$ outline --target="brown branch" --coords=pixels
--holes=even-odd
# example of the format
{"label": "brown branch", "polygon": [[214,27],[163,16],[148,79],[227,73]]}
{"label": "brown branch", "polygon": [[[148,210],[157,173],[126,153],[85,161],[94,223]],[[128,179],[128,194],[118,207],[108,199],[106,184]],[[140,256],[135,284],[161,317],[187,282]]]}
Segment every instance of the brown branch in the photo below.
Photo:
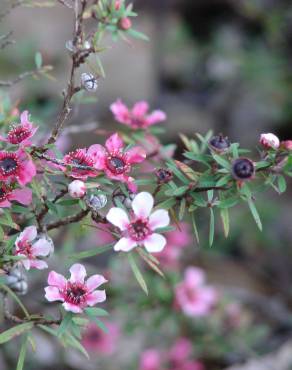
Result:
{"label": "brown branch", "polygon": [[20,82],[26,78],[31,77],[37,76],[51,69],[51,66],[44,66],[42,68],[30,71],[27,71],[19,75],[15,78],[11,80],[0,80],[0,87],[10,87]]}
{"label": "brown branch", "polygon": [[69,216],[60,220],[53,222],[50,223],[44,226],[47,231],[58,228],[62,226],[68,225],[72,223],[75,223],[80,221],[88,215],[90,211],[89,209],[85,209],[87,210],[83,210],[76,214],[72,216]]}

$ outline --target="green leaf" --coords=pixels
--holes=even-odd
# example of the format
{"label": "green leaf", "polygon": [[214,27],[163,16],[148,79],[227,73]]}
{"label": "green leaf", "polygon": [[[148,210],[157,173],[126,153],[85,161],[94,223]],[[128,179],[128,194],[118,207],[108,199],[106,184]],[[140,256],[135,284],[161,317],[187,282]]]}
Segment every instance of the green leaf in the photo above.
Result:
{"label": "green leaf", "polygon": [[89,307],[84,310],[89,316],[108,316],[109,314],[106,310],[96,307]]}
{"label": "green leaf", "polygon": [[178,219],[179,217],[179,221],[182,221],[184,217],[186,206],[186,200],[187,199],[183,198],[180,204]]}
{"label": "green leaf", "polygon": [[210,209],[210,220],[209,237],[209,246],[211,247],[213,244],[214,238],[215,226],[214,211],[211,207]]}
{"label": "green leaf", "polygon": [[145,41],[149,41],[149,37],[144,34],[133,29],[128,29],[130,30],[126,31],[127,34],[137,39],[140,39]]}
{"label": "green leaf", "polygon": [[104,246],[99,246],[101,247],[94,248],[91,250],[86,251],[74,254],[68,257],[71,259],[78,260],[88,258],[99,255],[106,252],[111,250],[113,246],[113,243],[111,243]]}
{"label": "green leaf", "polygon": [[5,331],[0,334],[0,344],[1,344],[5,343],[22,334],[32,329],[33,328],[33,324],[32,322],[28,322],[26,323],[20,324],[9,329]]}
{"label": "green leaf", "polygon": [[22,310],[26,317],[27,318],[31,317],[30,316],[29,313],[21,301],[18,297],[9,287],[5,285],[1,285],[1,289],[5,290],[18,304]]}
{"label": "green leaf", "polygon": [[200,244],[200,242],[198,230],[196,223],[195,217],[195,213],[193,211],[192,213],[192,224],[194,231],[196,239],[198,244]]}
{"label": "green leaf", "polygon": [[171,208],[176,204],[176,200],[173,198],[169,198],[171,199],[168,199],[157,205],[157,209],[165,209],[167,210]]}
{"label": "green leaf", "polygon": [[72,319],[73,315],[71,312],[66,312],[66,313],[59,327],[57,332],[57,336],[60,337],[69,329],[72,323]]}
{"label": "green leaf", "polygon": [[213,153],[213,157],[217,163],[221,165],[222,167],[227,169],[230,170],[231,168],[231,164],[225,159],[221,156],[214,154]]}
{"label": "green leaf", "polygon": [[23,339],[19,355],[17,365],[16,370],[22,370],[24,365],[26,355],[28,339],[28,335],[26,335]]}
{"label": "green leaf", "polygon": [[284,177],[285,176],[280,175],[278,178],[278,188],[280,193],[284,193],[286,191],[287,187],[286,181]]}
{"label": "green leaf", "polygon": [[228,208],[224,208],[220,210],[220,214],[223,226],[224,234],[226,238],[228,237],[229,233],[230,225],[229,227],[230,222],[229,217],[229,213]]}
{"label": "green leaf", "polygon": [[39,52],[38,51],[35,55],[35,63],[37,68],[40,69],[42,66],[42,54]]}
{"label": "green leaf", "polygon": [[77,349],[77,350],[81,353],[88,359],[90,358],[88,353],[81,343],[72,335],[68,334],[64,339],[66,344],[73,348]]}
{"label": "green leaf", "polygon": [[132,253],[128,253],[128,258],[131,268],[136,279],[144,292],[148,295],[148,290],[147,285],[143,277],[141,272],[140,272],[139,268],[136,263],[134,256]]}
{"label": "green leaf", "polygon": [[249,198],[248,201],[248,205],[252,214],[253,217],[257,225],[260,230],[261,232],[262,230],[262,224],[260,218],[260,217],[257,210],[255,205],[251,198]]}

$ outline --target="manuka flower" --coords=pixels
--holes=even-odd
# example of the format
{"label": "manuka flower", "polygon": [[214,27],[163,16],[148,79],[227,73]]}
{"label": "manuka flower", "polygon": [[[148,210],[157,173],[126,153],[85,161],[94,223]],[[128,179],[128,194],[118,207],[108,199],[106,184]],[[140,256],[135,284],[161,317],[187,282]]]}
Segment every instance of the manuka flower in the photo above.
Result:
{"label": "manuka flower", "polygon": [[131,171],[131,167],[133,164],[140,163],[145,160],[146,154],[144,150],[140,147],[134,147],[124,152],[124,144],[122,140],[116,132],[107,140],[105,144],[105,148],[100,145],[95,146],[99,148],[96,154],[96,168],[104,171],[108,178],[122,182],[127,183],[130,190],[135,192],[137,189],[136,185],[132,182],[135,180],[127,175]]}
{"label": "manuka flower", "polygon": [[154,204],[154,200],[151,194],[147,192],[142,192],[137,194],[132,202],[133,214],[129,218],[127,214],[123,209],[115,207],[110,210],[106,216],[108,221],[119,228],[122,232],[123,237],[115,244],[114,249],[116,251],[122,251],[127,252],[138,246],[145,246],[146,250],[151,253],[154,252],[161,252],[166,245],[166,241],[165,237],[155,232],[156,229],[168,226],[170,221],[168,211],[160,209],[155,211],[151,214],[152,209]]}
{"label": "manuka flower", "polygon": [[5,151],[0,151],[0,181],[8,181],[15,180],[21,185],[25,185],[30,182],[31,182],[32,178],[36,175],[36,168],[33,162],[22,149],[15,152]]}
{"label": "manuka flower", "polygon": [[117,346],[117,342],[119,338],[120,332],[119,326],[114,323],[110,322],[104,322],[108,330],[108,333],[106,333],[102,330],[94,323],[90,323],[83,333],[82,338],[82,344],[88,351],[97,353],[101,355],[109,355],[113,354]]}
{"label": "manuka flower", "polygon": [[[84,169],[76,167],[72,167],[69,173],[70,177],[82,180],[87,180],[88,177],[97,177],[97,172],[95,167],[97,151],[98,151],[101,145],[91,145],[88,150],[84,148],[82,149],[78,149],[68,154],[64,157],[63,162],[68,165],[74,165],[87,167],[91,167],[93,169],[87,168]],[[64,168],[61,169],[65,170]]]}
{"label": "manuka flower", "polygon": [[49,272],[48,281],[49,286],[45,288],[45,296],[48,301],[61,301],[65,310],[75,313],[82,313],[84,308],[88,306],[93,306],[106,300],[106,294],[104,290],[94,290],[108,281],[101,275],[92,275],[85,283],[86,272],[85,267],[80,264],[73,264],[70,269],[71,276],[69,280],[66,280],[65,277],[53,271]]}
{"label": "manuka flower", "polygon": [[13,189],[10,185],[3,183],[0,182],[0,208],[7,208],[11,206],[11,201],[16,201],[24,205],[29,205],[32,201],[32,193],[31,189],[27,188],[21,188]]}
{"label": "manuka flower", "polygon": [[38,128],[38,127],[33,126],[33,125],[29,120],[29,111],[25,111],[21,114],[20,119],[22,121],[18,124],[13,125],[8,133],[6,138],[5,138],[0,135],[0,141],[4,141],[10,143],[10,144],[26,146],[30,145],[30,141],[29,140],[36,132]]}
{"label": "manuka flower", "polygon": [[26,227],[16,240],[15,244],[15,248],[14,255],[19,256],[24,258],[19,261],[28,271],[30,268],[43,269],[49,267],[45,261],[39,259],[39,257],[49,256],[48,255],[53,252],[53,248],[52,244],[45,238],[41,238],[37,239],[37,230],[35,226],[29,226],[31,227]]}
{"label": "manuka flower", "polygon": [[132,109],[130,109],[119,99],[109,107],[114,115],[115,119],[119,122],[129,126],[134,129],[145,129],[155,124],[166,120],[166,114],[160,110],[156,110],[149,114],[148,115],[149,107],[148,102],[142,101],[138,102],[134,105]]}

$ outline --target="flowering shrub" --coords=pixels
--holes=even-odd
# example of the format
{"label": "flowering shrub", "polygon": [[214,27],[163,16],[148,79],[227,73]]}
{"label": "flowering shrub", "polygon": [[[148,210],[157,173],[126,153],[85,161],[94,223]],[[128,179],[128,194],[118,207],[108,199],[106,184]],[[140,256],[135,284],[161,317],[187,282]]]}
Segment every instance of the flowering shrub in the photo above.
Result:
{"label": "flowering shrub", "polygon": [[[264,188],[271,188],[280,194],[286,190],[286,177],[292,175],[291,140],[281,141],[273,134],[262,134],[259,140],[259,157],[253,160],[246,150],[222,135],[213,135],[210,131],[204,136],[197,134],[193,137],[180,136],[185,148],[183,162],[173,159],[173,147],[164,147],[159,140],[159,134],[167,124],[165,113],[158,109],[149,114],[149,105],[142,100],[129,109],[119,98],[110,108],[117,123],[116,132],[106,137],[104,145],[98,144],[60,154],[55,144],[61,134],[80,91],[96,92],[99,78],[104,77],[103,67],[99,62],[93,74],[89,72],[78,79],[77,73],[91,55],[103,52],[102,42],[104,34],[109,33],[115,39],[132,37],[146,39],[144,35],[134,30],[130,18],[136,15],[124,0],[103,0],[96,3],[86,0],[58,1],[74,13],[75,25],[72,41],[66,43],[71,59],[71,70],[62,108],[57,121],[46,140],[37,141],[35,133],[45,136],[27,110],[19,115],[7,102],[3,109],[5,115],[1,119],[0,182],[1,286],[5,318],[9,327],[0,334],[0,343],[6,343],[18,336],[24,337],[18,364],[24,361],[24,355],[33,329],[44,330],[66,345],[72,347],[87,355],[86,349],[112,351],[111,345],[103,332],[99,344],[94,343],[95,330],[107,330],[99,317],[107,315],[105,309],[95,306],[106,300],[106,291],[96,289],[108,280],[101,275],[94,274],[85,281],[86,271],[81,263],[71,265],[69,280],[51,269],[51,257],[54,253],[54,240],[58,240],[54,230],[63,230],[71,224],[94,228],[110,235],[109,243],[68,255],[68,259],[76,261],[97,256],[104,252],[112,251],[127,255],[129,266],[142,289],[148,294],[147,274],[150,269],[164,278],[163,268],[176,270],[181,251],[191,240],[191,231],[199,244],[200,240],[196,218],[201,211],[208,215],[209,232],[208,241],[210,246],[214,243],[217,215],[221,219],[224,235],[229,236],[229,210],[240,203],[246,203],[260,231],[263,227],[256,205],[256,193]],[[163,302],[184,319],[216,315],[216,307],[219,303],[219,295],[214,287],[206,285],[204,273],[201,269],[189,266],[173,291],[166,287]],[[140,361],[140,369],[204,369],[202,363],[194,358],[187,338],[181,338],[165,356],[161,356],[153,350],[145,352]],[[61,309],[61,314],[29,313],[18,296],[26,293],[28,287],[22,269],[50,269],[41,275],[45,292],[42,298],[52,303],[56,310]],[[51,68],[42,65],[41,57],[37,54],[35,75],[47,75]],[[16,301],[24,314],[10,313],[9,303],[11,299]],[[86,27],[88,19],[94,23],[94,29],[88,32]],[[158,289],[160,285],[151,284],[151,288]]]}

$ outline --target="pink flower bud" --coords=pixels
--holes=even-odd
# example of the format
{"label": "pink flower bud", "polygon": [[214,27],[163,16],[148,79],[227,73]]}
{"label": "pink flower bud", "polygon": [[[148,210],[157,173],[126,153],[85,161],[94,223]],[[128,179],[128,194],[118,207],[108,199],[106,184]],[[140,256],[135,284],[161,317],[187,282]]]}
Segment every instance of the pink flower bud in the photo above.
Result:
{"label": "pink flower bud", "polygon": [[76,198],[81,198],[85,195],[86,191],[86,187],[83,181],[78,180],[74,180],[74,181],[70,183],[68,187],[68,191],[71,197]]}
{"label": "pink flower bud", "polygon": [[271,133],[267,133],[265,134],[261,134],[260,139],[260,144],[261,144],[267,149],[278,149],[280,145],[280,143],[279,138],[275,135]]}
{"label": "pink flower bud", "polygon": [[116,0],[115,3],[115,10],[118,11],[121,9],[122,1],[123,0]]}
{"label": "pink flower bud", "polygon": [[281,144],[281,148],[288,150],[292,150],[292,140],[288,140],[286,141],[282,141]]}
{"label": "pink flower bud", "polygon": [[123,17],[125,18],[121,18],[118,24],[118,25],[120,29],[125,31],[129,30],[132,26],[132,21],[127,17]]}

